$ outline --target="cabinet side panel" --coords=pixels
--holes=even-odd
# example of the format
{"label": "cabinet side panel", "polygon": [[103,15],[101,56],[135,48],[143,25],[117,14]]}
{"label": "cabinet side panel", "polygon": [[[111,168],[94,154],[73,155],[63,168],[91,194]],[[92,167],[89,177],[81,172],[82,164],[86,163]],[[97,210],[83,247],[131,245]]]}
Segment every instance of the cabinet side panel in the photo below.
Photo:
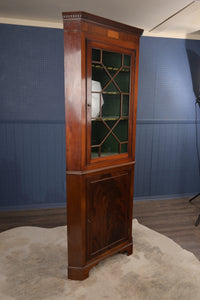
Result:
{"label": "cabinet side panel", "polygon": [[64,52],[65,74],[65,107],[66,129],[66,170],[80,170],[82,166],[82,161],[83,157],[82,150],[86,148],[81,145],[83,144],[82,135],[82,113],[83,109],[82,102],[82,79],[81,75],[82,69],[81,62],[82,64],[81,47],[81,32],[77,23],[77,28],[72,30],[70,28],[64,30]]}
{"label": "cabinet side panel", "polygon": [[83,176],[75,175],[67,175],[67,220],[68,256],[68,267],[80,267],[84,265],[85,259],[85,217],[86,219],[85,212],[85,187],[84,180]]}

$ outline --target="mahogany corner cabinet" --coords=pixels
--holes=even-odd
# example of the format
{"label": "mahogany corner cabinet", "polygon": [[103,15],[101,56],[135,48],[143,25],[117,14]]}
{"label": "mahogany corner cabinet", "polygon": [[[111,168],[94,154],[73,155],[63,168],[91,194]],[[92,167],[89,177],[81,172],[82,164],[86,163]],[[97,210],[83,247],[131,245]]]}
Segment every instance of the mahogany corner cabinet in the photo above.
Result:
{"label": "mahogany corner cabinet", "polygon": [[118,252],[126,252],[130,256],[133,247],[132,230],[133,189],[135,154],[136,109],[138,74],[139,48],[139,40],[143,30],[113,21],[84,12],[63,12],[64,30],[64,55],[65,77],[65,107],[66,129],[66,170],[67,192],[67,223],[68,245],[68,279],[82,280],[88,277],[90,269],[104,259]]}

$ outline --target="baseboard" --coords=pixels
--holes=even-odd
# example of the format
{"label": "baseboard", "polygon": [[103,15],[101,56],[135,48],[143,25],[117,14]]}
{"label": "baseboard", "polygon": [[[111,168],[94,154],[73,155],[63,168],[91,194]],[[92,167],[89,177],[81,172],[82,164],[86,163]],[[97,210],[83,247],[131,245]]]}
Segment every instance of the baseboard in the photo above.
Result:
{"label": "baseboard", "polygon": [[[0,211],[10,211],[23,210],[40,209],[44,209],[55,208],[66,207],[66,203],[64,202],[60,202],[62,203],[48,203],[36,204],[18,205],[10,206],[0,207]],[[134,197],[134,201],[147,201],[162,200],[166,200],[179,198],[183,198],[192,197],[195,195],[199,193],[200,192],[196,192],[196,193],[174,194],[166,195],[142,196],[136,196]]]}
{"label": "baseboard", "polygon": [[134,197],[134,201],[148,201],[161,200],[165,200],[181,198],[185,198],[192,197],[200,192],[193,193],[177,194],[163,195],[145,196],[136,196]]}
{"label": "baseboard", "polygon": [[0,207],[0,211],[10,211],[25,210],[42,209],[57,208],[66,207],[66,203],[64,202],[60,202],[62,203],[47,203],[37,204],[21,205],[8,206],[4,207]]}

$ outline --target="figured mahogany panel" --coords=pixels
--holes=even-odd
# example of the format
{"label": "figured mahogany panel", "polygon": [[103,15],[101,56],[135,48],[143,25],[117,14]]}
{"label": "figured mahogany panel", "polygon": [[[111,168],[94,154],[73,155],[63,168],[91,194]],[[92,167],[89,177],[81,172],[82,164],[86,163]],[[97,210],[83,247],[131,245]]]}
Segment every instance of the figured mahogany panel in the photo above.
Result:
{"label": "figured mahogany panel", "polygon": [[130,174],[128,169],[127,171],[117,172],[111,172],[103,175],[91,177],[87,179],[87,226],[87,260],[89,260],[108,250],[112,247],[114,247],[121,243],[128,240],[128,230],[130,203]]}

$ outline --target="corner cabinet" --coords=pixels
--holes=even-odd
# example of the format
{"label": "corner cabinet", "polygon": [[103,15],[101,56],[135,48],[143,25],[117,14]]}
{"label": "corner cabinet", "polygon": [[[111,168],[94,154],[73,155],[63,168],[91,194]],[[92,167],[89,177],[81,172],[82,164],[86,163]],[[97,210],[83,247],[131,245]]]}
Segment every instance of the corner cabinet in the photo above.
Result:
{"label": "corner cabinet", "polygon": [[68,278],[76,280],[82,280],[88,277],[90,269],[102,260],[118,252],[127,252],[128,255],[132,253],[132,223],[133,187],[135,156],[136,107],[139,53],[139,39],[143,31],[142,30],[84,12],[63,12],[64,32],[65,95],[66,137],[66,169],[67,191],[67,217],[68,239]]}

